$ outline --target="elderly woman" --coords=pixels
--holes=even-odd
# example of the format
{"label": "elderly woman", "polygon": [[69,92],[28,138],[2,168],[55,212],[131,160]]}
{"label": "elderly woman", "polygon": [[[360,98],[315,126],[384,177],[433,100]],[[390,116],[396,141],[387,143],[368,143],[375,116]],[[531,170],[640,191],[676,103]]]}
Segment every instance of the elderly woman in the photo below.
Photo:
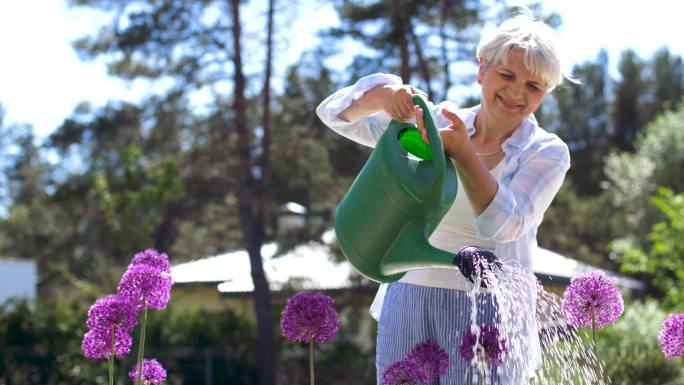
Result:
{"label": "elderly woman", "polygon": [[[456,253],[466,246],[477,246],[494,252],[498,258],[531,271],[530,255],[537,245],[536,234],[544,214],[562,184],[570,163],[568,148],[561,139],[538,126],[534,114],[547,94],[564,80],[554,31],[542,22],[524,15],[511,18],[481,40],[476,53],[479,64],[477,80],[481,87],[480,105],[460,109],[448,100],[435,106],[434,111],[445,151],[455,165],[459,178],[458,194],[452,206],[430,238],[430,243],[439,248]],[[422,269],[409,271],[396,283],[381,285],[370,312],[379,321],[376,355],[378,384],[384,371],[389,365],[405,356],[417,343],[432,339],[449,352],[450,360],[448,372],[438,380],[440,384],[471,384],[474,369],[459,355],[459,347],[471,324],[471,301],[466,291],[468,283],[457,269]],[[375,74],[360,79],[353,85],[342,89],[325,99],[317,109],[317,114],[326,125],[343,136],[373,148],[392,119],[406,121],[415,120],[426,141],[422,110],[413,104],[411,95],[420,91],[390,74]],[[494,375],[494,383],[525,384],[540,363],[540,348],[534,316],[535,283],[530,283],[524,313],[523,322],[524,343]],[[491,293],[484,292],[478,301],[477,324],[495,324],[502,319],[502,308]]]}

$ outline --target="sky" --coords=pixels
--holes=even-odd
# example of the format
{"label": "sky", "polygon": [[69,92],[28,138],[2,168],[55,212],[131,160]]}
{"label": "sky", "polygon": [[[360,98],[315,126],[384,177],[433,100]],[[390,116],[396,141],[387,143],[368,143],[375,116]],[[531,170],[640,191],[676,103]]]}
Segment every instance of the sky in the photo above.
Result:
{"label": "sky", "polygon": [[[104,60],[86,62],[79,59],[70,43],[78,37],[95,32],[106,19],[106,15],[68,7],[65,0],[31,0],[7,1],[0,1],[0,103],[5,111],[4,124],[31,124],[38,138],[44,138],[72,113],[78,103],[87,101],[98,107],[110,100],[123,100],[136,101],[155,91],[149,84],[143,81],[127,82],[108,76]],[[657,50],[665,46],[674,54],[684,56],[684,43],[680,2],[668,0],[637,1],[633,0],[616,1],[600,0],[542,0],[544,12],[556,11],[563,17],[563,25],[557,30],[570,65],[593,61],[601,48],[608,49],[610,61],[614,66],[623,50],[633,47],[642,58],[648,58]],[[283,55],[281,62],[294,62],[302,51],[316,44],[315,30],[321,26],[331,26],[338,22],[330,5],[316,5],[306,14],[300,14],[289,27],[289,34],[296,37]]]}

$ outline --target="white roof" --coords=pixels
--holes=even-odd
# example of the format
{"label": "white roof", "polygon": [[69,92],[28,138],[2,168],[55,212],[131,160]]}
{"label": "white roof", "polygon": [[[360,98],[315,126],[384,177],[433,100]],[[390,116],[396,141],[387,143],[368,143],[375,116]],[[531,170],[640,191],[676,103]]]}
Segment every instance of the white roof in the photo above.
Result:
{"label": "white roof", "polygon": [[[273,243],[265,244],[262,248],[264,270],[272,290],[280,290],[292,280],[298,280],[301,288],[307,290],[319,290],[344,288],[352,285],[349,278],[354,269],[348,261],[336,262],[325,244],[312,242],[297,247],[286,254],[273,258],[277,246]],[[218,290],[222,292],[250,292],[254,290],[248,253],[244,250],[240,250],[176,265],[172,267],[171,273],[175,283],[218,283]],[[539,248],[532,256],[533,272],[538,275],[569,279],[574,276],[598,269],[546,249]],[[606,275],[616,278],[618,285],[630,289],[643,289],[643,283],[605,270]],[[334,235],[329,232],[323,237],[328,243]]]}
{"label": "white roof", "polygon": [[532,263],[534,274],[565,278],[569,279],[577,275],[586,273],[590,271],[601,270],[608,276],[615,279],[617,285],[628,289],[643,289],[645,286],[643,282],[603,269],[592,266],[543,248],[538,247],[532,256]]}
{"label": "white roof", "polygon": [[[325,244],[312,242],[298,246],[288,253],[273,258],[277,248],[274,243],[265,244],[262,248],[262,254],[264,270],[272,290],[279,290],[285,286],[292,280],[299,280],[302,289],[309,290],[319,290],[345,288],[351,285],[350,276],[354,269],[347,261],[336,263]],[[187,283],[214,282],[218,283],[218,290],[222,292],[250,292],[254,290],[248,253],[244,250],[240,250],[172,266],[171,273],[174,283]]]}

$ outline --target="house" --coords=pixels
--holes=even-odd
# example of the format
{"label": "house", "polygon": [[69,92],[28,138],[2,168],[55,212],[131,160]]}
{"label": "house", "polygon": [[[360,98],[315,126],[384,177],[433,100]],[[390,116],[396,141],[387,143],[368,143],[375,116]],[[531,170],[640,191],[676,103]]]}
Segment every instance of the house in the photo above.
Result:
{"label": "house", "polygon": [[16,259],[6,259],[2,258],[0,261],[0,304],[4,304],[8,300],[13,298],[16,299],[25,300],[29,303],[33,303],[36,298],[38,276],[36,262],[32,260]]}
{"label": "house", "polygon": [[[367,345],[371,339],[375,323],[366,312],[379,285],[358,274],[348,261],[335,262],[328,245],[334,241],[333,230],[324,234],[323,243],[303,244],[282,255],[276,256],[277,247],[274,243],[265,244],[262,249],[263,265],[272,293],[273,307],[283,308],[287,297],[298,291],[312,290],[325,292],[334,297],[336,308],[346,309],[340,315],[343,320],[356,323],[355,328],[359,332],[355,338],[361,346]],[[174,265],[171,272],[174,282],[173,299],[189,306],[198,306],[206,308],[218,308],[227,306],[243,316],[253,318],[253,287],[249,257],[246,251],[240,250]],[[546,290],[560,296],[572,277],[598,268],[591,266],[543,248],[538,248],[532,256],[533,271]],[[606,270],[605,274],[615,279],[617,285],[624,290],[638,293],[646,288],[642,282]]]}
{"label": "house", "polygon": [[[325,291],[346,289],[355,286],[368,286],[376,289],[377,284],[359,276],[348,261],[336,262],[328,246],[334,239],[333,231],[324,234],[323,243],[313,242],[296,247],[292,251],[276,257],[277,245],[270,243],[263,245],[262,252],[265,273],[268,278],[271,290],[277,292],[287,288],[302,290],[320,290]],[[229,297],[237,297],[249,295],[253,290],[249,257],[246,251],[238,250],[214,256],[207,257],[173,266],[171,272],[175,285],[181,286],[196,284],[213,287],[215,291]],[[574,276],[599,269],[592,266],[543,248],[537,248],[532,257],[533,271],[545,288],[564,288]],[[604,269],[605,274],[616,280],[616,285],[627,291],[638,292],[645,289],[645,285],[639,281]]]}

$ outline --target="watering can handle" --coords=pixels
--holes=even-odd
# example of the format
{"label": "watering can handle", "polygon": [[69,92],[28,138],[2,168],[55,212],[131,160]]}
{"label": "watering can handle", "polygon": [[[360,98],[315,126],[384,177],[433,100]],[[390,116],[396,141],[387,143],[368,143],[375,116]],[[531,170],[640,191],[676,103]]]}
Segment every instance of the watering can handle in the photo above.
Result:
{"label": "watering can handle", "polygon": [[442,187],[440,182],[443,181],[446,165],[445,153],[439,132],[435,123],[435,118],[427,101],[422,95],[414,94],[412,98],[414,103],[420,107],[423,111],[424,124],[427,131],[432,153],[432,159],[434,163],[434,176],[433,180],[428,188],[430,190],[436,187],[441,191]]}

